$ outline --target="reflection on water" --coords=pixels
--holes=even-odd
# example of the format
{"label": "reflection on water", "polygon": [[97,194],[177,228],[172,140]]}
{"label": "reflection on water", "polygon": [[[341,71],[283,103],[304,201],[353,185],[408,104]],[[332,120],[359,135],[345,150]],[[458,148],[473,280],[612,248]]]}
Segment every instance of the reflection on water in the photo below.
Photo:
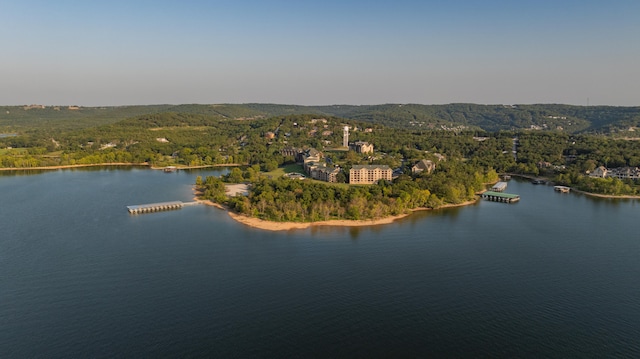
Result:
{"label": "reflection on water", "polygon": [[127,213],[125,205],[191,199],[196,175],[221,175],[226,169],[164,172],[128,167],[124,169],[94,168],[41,172],[36,176],[19,176],[20,172],[0,173],[0,269],[0,357],[253,357],[262,355],[284,357],[604,357],[640,357],[640,260],[640,248],[634,232],[638,221],[636,201],[611,201],[574,194],[559,195],[549,186],[534,186],[527,182],[509,181],[509,192],[522,196],[516,205],[481,200],[470,206],[418,212],[389,224],[367,227],[319,227],[279,232],[262,231],[234,222],[224,211],[206,206],[190,206],[181,210],[134,216]]}

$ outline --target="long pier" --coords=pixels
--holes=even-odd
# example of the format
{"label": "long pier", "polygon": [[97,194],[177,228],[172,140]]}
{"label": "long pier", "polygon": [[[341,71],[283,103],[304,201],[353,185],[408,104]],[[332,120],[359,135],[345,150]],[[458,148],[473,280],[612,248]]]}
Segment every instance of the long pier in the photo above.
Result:
{"label": "long pier", "polygon": [[200,202],[189,202],[185,203],[180,201],[171,201],[169,202],[153,203],[149,204],[135,205],[126,206],[130,214],[139,214],[156,212],[160,211],[173,210],[180,209],[187,205],[194,205]]}
{"label": "long pier", "polygon": [[491,191],[487,191],[482,194],[482,198],[485,199],[497,202],[509,203],[513,203],[518,201],[520,200],[520,196],[516,194],[511,194]]}

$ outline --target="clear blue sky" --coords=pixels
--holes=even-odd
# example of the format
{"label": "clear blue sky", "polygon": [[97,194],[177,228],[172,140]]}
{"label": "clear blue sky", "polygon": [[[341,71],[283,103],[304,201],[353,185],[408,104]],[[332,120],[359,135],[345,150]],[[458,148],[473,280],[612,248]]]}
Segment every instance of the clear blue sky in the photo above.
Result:
{"label": "clear blue sky", "polygon": [[464,102],[487,104],[542,103],[594,104],[640,106],[640,0],[467,0],[321,1],[293,0],[179,1],[155,0],[68,1],[0,0],[0,105],[41,104],[109,105],[178,103],[220,103],[353,104],[410,103],[432,104]]}

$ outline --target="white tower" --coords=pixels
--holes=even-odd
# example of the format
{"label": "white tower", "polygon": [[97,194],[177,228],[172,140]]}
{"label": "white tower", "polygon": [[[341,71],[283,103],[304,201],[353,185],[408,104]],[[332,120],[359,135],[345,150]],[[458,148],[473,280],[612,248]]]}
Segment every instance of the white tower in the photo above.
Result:
{"label": "white tower", "polygon": [[349,127],[347,126],[346,125],[343,129],[343,147],[348,147],[349,145],[348,141],[349,135]]}

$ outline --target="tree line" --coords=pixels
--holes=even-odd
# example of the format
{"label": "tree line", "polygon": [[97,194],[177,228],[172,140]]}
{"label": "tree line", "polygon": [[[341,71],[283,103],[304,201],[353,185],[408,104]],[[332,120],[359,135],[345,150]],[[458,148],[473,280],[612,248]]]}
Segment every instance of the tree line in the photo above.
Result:
{"label": "tree line", "polygon": [[[482,191],[486,183],[496,181],[498,177],[497,173],[491,169],[483,173],[463,163],[450,163],[431,174],[409,175],[401,175],[392,182],[381,180],[371,185],[337,186],[313,181],[290,179],[285,177],[271,178],[261,175],[257,167],[248,167],[243,170],[235,167],[226,175],[220,177],[210,176],[197,178],[196,182],[202,197],[227,206],[233,210],[249,216],[274,221],[288,221],[307,222],[340,219],[356,220],[375,219],[406,213],[417,208],[437,208],[447,204],[458,204],[474,199],[477,192]],[[251,189],[248,196],[226,197],[224,184],[229,182],[251,182]]]}

